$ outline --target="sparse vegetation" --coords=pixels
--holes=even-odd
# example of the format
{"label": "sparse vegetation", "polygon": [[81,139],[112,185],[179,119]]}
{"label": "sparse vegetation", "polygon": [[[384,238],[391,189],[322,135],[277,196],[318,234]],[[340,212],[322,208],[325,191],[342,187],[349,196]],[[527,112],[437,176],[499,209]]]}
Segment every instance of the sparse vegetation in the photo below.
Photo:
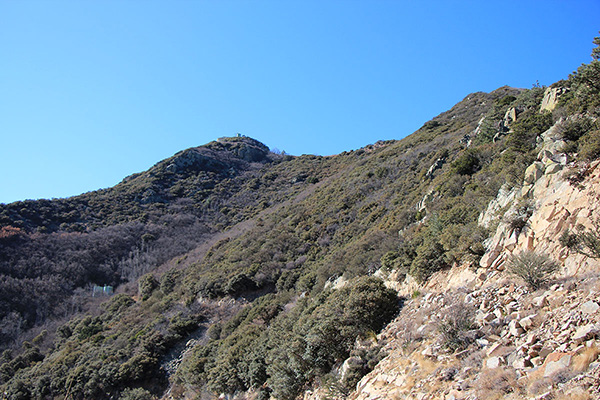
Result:
{"label": "sparse vegetation", "polygon": [[544,254],[539,254],[532,251],[523,251],[512,256],[508,262],[508,271],[513,274],[524,280],[527,285],[535,291],[544,285],[548,281],[552,274],[556,272],[560,267],[558,263]]}
{"label": "sparse vegetation", "polygon": [[464,349],[476,339],[476,331],[474,331],[475,325],[473,316],[475,312],[471,308],[464,304],[457,303],[448,308],[442,320],[438,325],[438,330],[443,347],[452,351],[459,351]]}
{"label": "sparse vegetation", "polygon": [[559,240],[562,245],[568,248],[586,256],[597,259],[600,259],[600,220],[596,220],[593,225],[592,229],[587,230],[581,225],[577,225],[575,233],[572,233],[567,230],[564,231]]}
{"label": "sparse vegetation", "polygon": [[510,230],[515,231],[518,235],[524,228],[528,226],[528,221],[534,211],[533,206],[528,200],[520,202],[517,206],[512,213],[508,214],[505,218],[505,222],[507,223]]}

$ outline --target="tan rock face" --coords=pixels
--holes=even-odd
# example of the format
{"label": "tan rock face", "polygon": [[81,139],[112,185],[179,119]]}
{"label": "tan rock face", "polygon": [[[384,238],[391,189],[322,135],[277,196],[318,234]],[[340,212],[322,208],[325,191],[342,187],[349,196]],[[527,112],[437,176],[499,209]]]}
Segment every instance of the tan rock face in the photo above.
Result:
{"label": "tan rock face", "polygon": [[510,107],[506,112],[503,120],[504,126],[508,127],[517,120],[517,111],[514,107]]}
{"label": "tan rock face", "polygon": [[[515,232],[509,232],[504,224],[499,224],[497,231],[487,243],[487,251],[480,261],[480,267],[487,269],[497,267],[512,254],[528,249],[547,254],[564,264],[561,275],[566,276],[592,271],[599,267],[600,262],[572,252],[560,245],[559,238],[566,229],[573,230],[579,223],[589,230],[600,206],[600,199],[597,194],[600,190],[600,162],[597,161],[590,166],[590,174],[581,186],[572,185],[562,178],[562,173],[544,174],[542,170],[543,163],[537,162],[528,168],[528,179],[535,182],[528,191],[534,210],[525,227],[517,237],[511,237]],[[503,203],[509,197],[514,204],[522,197],[513,195],[514,191],[498,194]],[[485,214],[480,217],[480,221],[491,222],[491,216],[497,208],[491,204]]]}
{"label": "tan rock face", "polygon": [[545,92],[540,108],[540,112],[545,110],[550,111],[554,110],[558,103],[558,101],[561,95],[566,92],[566,88],[552,88],[548,87]]}
{"label": "tan rock face", "polygon": [[[600,347],[600,313],[596,310],[600,281],[597,273],[582,279],[560,280],[543,291],[533,292],[526,287],[505,278],[493,280],[495,272],[487,275],[486,283],[469,288],[442,287],[440,283],[418,298],[409,300],[396,320],[378,336],[378,343],[384,343],[388,356],[370,373],[363,378],[348,399],[374,400],[378,399],[445,399],[458,386],[460,399],[479,398],[482,383],[489,377],[502,376],[516,381],[515,393],[524,394],[529,386],[543,378],[549,382],[567,377],[576,386],[582,376],[588,376],[597,365],[600,380],[600,363],[597,358]],[[477,339],[465,350],[451,352],[440,345],[437,324],[449,314],[454,293],[462,293],[461,304],[472,309],[478,333]],[[555,386],[549,393],[555,397],[558,390]],[[570,392],[562,391],[563,398],[569,398]],[[324,400],[323,396],[309,400]],[[448,278],[452,275],[446,273],[443,277]],[[517,397],[513,399],[538,397]]]}

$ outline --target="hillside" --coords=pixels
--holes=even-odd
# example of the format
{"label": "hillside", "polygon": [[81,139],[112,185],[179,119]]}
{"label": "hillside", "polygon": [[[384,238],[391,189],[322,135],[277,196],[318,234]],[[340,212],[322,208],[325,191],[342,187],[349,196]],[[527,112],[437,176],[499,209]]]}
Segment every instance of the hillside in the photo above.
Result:
{"label": "hillside", "polygon": [[[578,306],[594,309],[595,275],[598,271],[597,159],[600,155],[600,83],[597,59],[549,88],[516,89],[504,86],[490,93],[475,92],[401,141],[385,141],[333,156],[290,156],[272,153],[266,145],[247,137],[225,138],[180,152],[145,171],[128,177],[114,187],[65,199],[29,201],[0,205],[0,344],[1,348],[0,383],[6,399],[124,399],[299,398],[442,398],[525,397],[556,393],[589,397],[597,394],[578,383],[595,377],[597,311],[574,313]],[[509,272],[521,250],[544,252],[554,274],[528,285]],[[93,285],[114,287],[114,295],[98,294]],[[586,360],[573,369],[570,362],[585,353]],[[485,388],[476,378],[479,373],[488,375]],[[563,363],[548,374],[549,363]],[[537,373],[545,378],[532,388]],[[585,388],[576,394],[568,385]]]}
{"label": "hillside", "polygon": [[[396,398],[496,398],[519,399],[526,398],[595,399],[600,397],[597,383],[600,376],[599,350],[596,338],[600,321],[598,298],[599,283],[600,253],[564,246],[560,236],[581,226],[588,232],[594,232],[594,239],[598,244],[597,217],[600,183],[600,163],[596,160],[586,170],[586,177],[576,185],[549,169],[532,183],[528,191],[502,192],[481,217],[500,220],[477,269],[459,268],[438,273],[406,303],[400,314],[378,337],[378,343],[389,354],[374,370],[360,381],[351,399]],[[560,270],[548,284],[536,288],[505,272],[511,268],[511,257],[529,251],[549,255],[562,264]],[[522,200],[530,202],[533,207],[524,229],[518,232],[506,222],[512,218],[517,205]],[[411,285],[392,282],[402,292],[416,290]],[[510,205],[499,212],[498,204]]]}

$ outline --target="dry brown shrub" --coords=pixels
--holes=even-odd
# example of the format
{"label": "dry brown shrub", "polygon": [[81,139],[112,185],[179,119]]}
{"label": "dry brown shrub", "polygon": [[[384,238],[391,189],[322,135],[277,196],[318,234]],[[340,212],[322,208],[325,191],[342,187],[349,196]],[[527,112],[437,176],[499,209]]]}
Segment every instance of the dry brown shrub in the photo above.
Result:
{"label": "dry brown shrub", "polygon": [[539,368],[528,375],[528,380],[527,391],[531,396],[539,395],[546,392],[551,388],[553,383],[551,379],[543,376],[544,368]]}
{"label": "dry brown shrub", "polygon": [[586,348],[579,354],[575,357],[573,361],[572,368],[575,372],[581,373],[587,370],[590,364],[596,360],[600,354],[600,349],[595,346]]}
{"label": "dry brown shrub", "polygon": [[557,394],[554,400],[592,400],[592,397],[589,392],[582,388],[576,388],[566,393]]}
{"label": "dry brown shrub", "polygon": [[489,400],[497,400],[506,398],[508,395],[523,391],[523,388],[518,384],[514,370],[508,368],[484,369],[480,374],[474,385],[477,393],[478,398]]}

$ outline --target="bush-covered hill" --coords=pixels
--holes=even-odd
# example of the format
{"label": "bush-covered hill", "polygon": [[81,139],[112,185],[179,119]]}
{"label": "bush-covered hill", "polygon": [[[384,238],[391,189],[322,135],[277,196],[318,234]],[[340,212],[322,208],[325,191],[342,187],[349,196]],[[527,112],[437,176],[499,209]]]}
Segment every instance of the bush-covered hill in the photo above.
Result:
{"label": "bush-covered hill", "polygon": [[[541,110],[546,88],[518,89],[504,87],[490,93],[474,93],[403,140],[378,143],[330,157],[307,155],[296,157],[274,154],[263,144],[246,137],[226,138],[181,152],[144,172],[129,177],[115,187],[66,199],[31,201],[0,205],[0,344],[4,350],[0,367],[0,385],[8,398],[135,399],[162,395],[167,389],[173,398],[210,398],[222,393],[234,395],[252,389],[258,398],[292,399],[312,385],[327,383],[347,391],[384,356],[375,348],[367,351],[359,345],[388,324],[403,303],[372,274],[381,268],[395,271],[400,280],[407,275],[422,283],[434,272],[459,264],[479,262],[489,232],[477,223],[478,216],[503,185],[520,185],[526,168],[537,158],[539,136],[555,123],[570,157],[585,162],[600,156],[598,61],[594,61],[554,86],[562,94],[552,110]],[[115,286],[117,294],[109,298],[92,296],[91,284]],[[354,361],[340,380],[330,372],[351,355]]]}

